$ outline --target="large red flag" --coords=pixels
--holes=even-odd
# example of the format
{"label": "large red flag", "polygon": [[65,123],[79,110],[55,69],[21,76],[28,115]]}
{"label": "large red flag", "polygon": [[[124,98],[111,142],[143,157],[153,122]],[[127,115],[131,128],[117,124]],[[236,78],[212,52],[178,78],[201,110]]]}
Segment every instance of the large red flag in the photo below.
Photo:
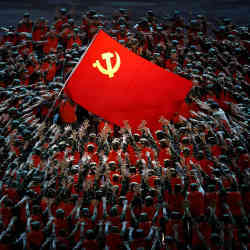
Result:
{"label": "large red flag", "polygon": [[113,39],[103,31],[99,31],[85,54],[69,77],[66,87],[66,93],[78,104],[93,113],[117,125],[122,126],[124,119],[128,121],[132,128],[136,128],[143,120],[147,120],[147,126],[152,129],[156,129],[159,125],[158,121],[161,115],[167,118],[171,118],[174,113],[178,111],[192,85],[191,82],[152,63],[135,54],[123,46]]}

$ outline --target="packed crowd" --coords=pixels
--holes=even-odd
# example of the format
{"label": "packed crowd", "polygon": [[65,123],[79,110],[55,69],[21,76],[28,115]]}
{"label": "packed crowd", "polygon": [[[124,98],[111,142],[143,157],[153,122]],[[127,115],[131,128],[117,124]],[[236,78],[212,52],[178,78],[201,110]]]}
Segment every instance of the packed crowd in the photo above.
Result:
{"label": "packed crowd", "polygon": [[[150,10],[136,24],[123,8],[108,19],[92,10],[85,12],[79,24],[64,7],[57,13],[52,25],[42,16],[34,24],[27,12],[16,27],[2,27],[3,36],[0,41],[0,197],[0,249],[138,249],[201,249],[218,250],[249,249],[250,176],[249,165],[249,63],[249,31],[247,26],[235,25],[230,18],[219,19],[217,23],[209,23],[204,15],[194,15],[184,19],[178,10],[168,17],[158,17]],[[192,81],[193,86],[179,112],[170,121],[162,117],[159,121],[161,130],[151,131],[144,120],[135,132],[125,120],[123,129],[113,125],[78,106],[63,94],[56,98],[66,79],[95,34],[101,28],[122,44],[141,56]]]}

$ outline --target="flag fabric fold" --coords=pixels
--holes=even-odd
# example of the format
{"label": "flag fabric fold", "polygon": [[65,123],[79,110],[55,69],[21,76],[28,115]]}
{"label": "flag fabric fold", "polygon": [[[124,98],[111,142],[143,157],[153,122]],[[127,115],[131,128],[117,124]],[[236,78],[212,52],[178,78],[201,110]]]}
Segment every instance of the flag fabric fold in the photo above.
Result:
{"label": "flag fabric fold", "polygon": [[135,54],[120,44],[104,32],[101,29],[95,37],[87,51],[71,74],[66,84],[65,91],[70,98],[82,107],[112,123],[122,126],[124,120],[127,120],[132,128],[138,127],[142,120],[146,120],[148,128],[155,129],[159,126],[158,121],[161,115],[169,119],[177,112],[192,86],[191,82],[154,64]]}

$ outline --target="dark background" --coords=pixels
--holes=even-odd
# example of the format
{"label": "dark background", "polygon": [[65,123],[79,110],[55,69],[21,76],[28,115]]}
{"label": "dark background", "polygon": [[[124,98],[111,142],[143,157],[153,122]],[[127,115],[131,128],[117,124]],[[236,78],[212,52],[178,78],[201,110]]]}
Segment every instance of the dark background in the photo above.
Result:
{"label": "dark background", "polygon": [[138,0],[134,1],[128,0],[115,1],[107,0],[34,0],[0,0],[0,26],[15,25],[21,19],[24,12],[29,11],[33,20],[36,20],[38,17],[43,16],[51,22],[55,14],[56,8],[59,8],[63,6],[73,10],[75,15],[79,18],[81,13],[89,9],[94,9],[107,16],[111,15],[115,9],[124,8],[128,9],[133,20],[136,20],[143,15],[147,10],[152,9],[158,17],[162,17],[172,13],[176,9],[180,10],[186,17],[189,13],[198,14],[196,13],[204,14],[213,22],[216,18],[231,17],[235,23],[248,25],[250,18],[250,0]]}

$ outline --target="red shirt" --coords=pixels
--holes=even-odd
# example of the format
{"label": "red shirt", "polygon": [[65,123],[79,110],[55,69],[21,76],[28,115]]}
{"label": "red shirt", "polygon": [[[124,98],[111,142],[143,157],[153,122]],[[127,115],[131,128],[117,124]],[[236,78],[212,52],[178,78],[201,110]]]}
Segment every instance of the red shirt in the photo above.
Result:
{"label": "red shirt", "polygon": [[217,205],[219,204],[219,197],[217,192],[206,192],[204,197],[205,207],[207,210],[209,206],[210,207],[212,207],[215,203],[216,205],[216,211],[218,207]]}
{"label": "red shirt", "polygon": [[176,184],[181,184],[182,186],[182,181],[178,176],[176,177],[172,177],[170,181],[172,189],[173,191]]}
{"label": "red shirt", "polygon": [[47,39],[47,41],[44,45],[43,47],[43,51],[45,54],[49,54],[51,52],[56,52],[58,44],[58,38],[56,37],[51,37],[50,35]]}
{"label": "red shirt", "polygon": [[173,61],[170,59],[168,59],[165,64],[165,67],[169,69],[170,71],[174,71],[177,66],[177,63]]}
{"label": "red shirt", "polygon": [[12,250],[13,248],[14,247],[9,244],[0,243],[0,249],[3,250]]}
{"label": "red shirt", "polygon": [[78,37],[80,36],[73,37],[75,36],[73,36],[69,38],[67,42],[67,49],[72,49],[72,45],[75,43],[79,45],[80,47],[82,44],[82,42],[80,38]]}
{"label": "red shirt", "polygon": [[141,183],[141,175],[139,174],[133,174],[135,175],[131,175],[129,179],[130,179],[129,182],[132,183],[132,182]]}
{"label": "red shirt", "polygon": [[22,19],[18,24],[17,32],[22,33],[20,32],[24,32],[31,33],[32,31],[33,23],[32,21],[28,21],[26,24]]}
{"label": "red shirt", "polygon": [[65,101],[64,101],[60,107],[60,114],[61,118],[64,123],[73,123],[77,121],[76,112],[75,114],[76,110],[76,105],[74,104],[69,103],[71,102]]}
{"label": "red shirt", "polygon": [[247,215],[248,214],[250,213],[250,201],[249,203],[250,199],[250,192],[246,192],[244,193],[242,198],[244,207]]}
{"label": "red shirt", "polygon": [[107,162],[112,161],[116,162],[117,165],[119,161],[118,160],[118,152],[114,150],[110,150],[110,153],[109,151]]}
{"label": "red shirt", "polygon": [[65,153],[63,152],[59,152],[55,154],[54,158],[59,161],[62,161],[64,159]]}
{"label": "red shirt", "polygon": [[40,164],[41,161],[40,156],[36,155],[32,155],[33,166],[36,167]]}
{"label": "red shirt", "polygon": [[170,159],[171,157],[171,155],[167,149],[168,148],[163,148],[162,150],[161,148],[158,156],[158,160],[159,160],[161,166],[164,166],[164,160],[166,159]]}
{"label": "red shirt", "polygon": [[121,249],[123,244],[122,244],[123,242],[121,237],[119,233],[110,233],[110,234],[106,236],[106,244],[110,250],[114,250]]}
{"label": "red shirt", "polygon": [[212,155],[218,157],[220,155],[221,155],[222,152],[220,146],[216,145],[214,145],[211,147],[211,151]]}
{"label": "red shirt", "polygon": [[[81,219],[77,221],[81,222],[79,223],[84,222],[84,228],[83,232],[85,233],[87,230],[92,229],[93,229],[93,224],[90,218],[79,218]],[[78,229],[78,230],[75,234],[74,238],[75,242],[78,242],[80,239],[81,232],[80,229],[81,225]]]}
{"label": "red shirt", "polygon": [[241,216],[240,204],[242,200],[240,192],[228,192],[226,201],[229,206],[231,211],[234,217],[235,216]]}
{"label": "red shirt", "polygon": [[63,24],[67,22],[67,18],[61,19],[63,18],[60,18],[56,21],[55,25],[56,31],[57,34],[61,32],[62,30],[62,28]]}
{"label": "red shirt", "polygon": [[192,216],[196,217],[205,215],[204,214],[204,208],[205,210],[204,203],[204,198],[202,193],[198,191],[191,191],[188,196],[188,199],[190,203],[190,209]]}
{"label": "red shirt", "polygon": [[61,230],[65,230],[67,233],[68,229],[68,224],[66,219],[56,218],[54,224],[55,222],[55,228],[57,237],[59,235],[59,231]]}
{"label": "red shirt", "polygon": [[[209,223],[205,222],[203,223],[204,222],[200,223],[199,222],[198,228],[199,226],[199,230],[204,237],[206,242],[208,242],[210,238],[212,230],[212,229]],[[203,245],[202,242],[199,237],[197,233],[197,231],[194,227],[192,230],[192,247],[195,247]]]}
{"label": "red shirt", "polygon": [[129,160],[132,165],[136,165],[137,157],[136,152],[135,154],[134,148],[130,145],[129,144],[127,148],[128,156]]}
{"label": "red shirt", "polygon": [[97,241],[98,240],[84,240],[84,241],[81,247],[82,247],[81,249],[91,250],[98,249],[99,249],[99,245]]}
{"label": "red shirt", "polygon": [[43,242],[44,240],[44,236],[43,232],[39,230],[40,231],[32,231],[27,233],[27,249],[34,249],[32,248],[31,247],[31,246],[35,246],[39,248]]}
{"label": "red shirt", "polygon": [[167,222],[166,229],[166,233],[168,236],[172,236],[174,238],[175,233],[173,229],[173,227],[176,223],[178,225],[177,228],[178,235],[179,241],[180,243],[184,243],[184,226],[182,221],[181,220],[177,220],[171,219]]}
{"label": "red shirt", "polygon": [[7,207],[6,208],[3,204],[2,207],[0,209],[0,213],[2,217],[2,222],[3,220],[4,227],[7,227],[12,217],[12,212],[11,208]]}
{"label": "red shirt", "polygon": [[148,247],[152,245],[151,244],[143,238],[139,239],[137,239],[132,242],[131,245],[131,250],[136,250],[141,247],[141,248],[146,249],[151,249]]}

